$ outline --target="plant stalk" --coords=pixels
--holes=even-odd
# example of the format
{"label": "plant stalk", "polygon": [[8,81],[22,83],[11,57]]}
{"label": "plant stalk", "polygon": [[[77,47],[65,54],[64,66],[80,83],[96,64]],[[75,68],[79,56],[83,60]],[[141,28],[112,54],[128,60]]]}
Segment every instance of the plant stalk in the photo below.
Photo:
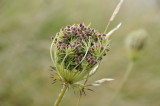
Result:
{"label": "plant stalk", "polygon": [[123,79],[121,84],[119,88],[114,95],[107,106],[112,106],[113,103],[116,98],[120,92],[127,80],[132,70],[134,65],[134,61],[131,61],[128,65],[128,67]]}
{"label": "plant stalk", "polygon": [[62,99],[68,87],[65,83],[61,91],[61,93],[60,93],[58,98],[55,103],[54,106],[58,106]]}

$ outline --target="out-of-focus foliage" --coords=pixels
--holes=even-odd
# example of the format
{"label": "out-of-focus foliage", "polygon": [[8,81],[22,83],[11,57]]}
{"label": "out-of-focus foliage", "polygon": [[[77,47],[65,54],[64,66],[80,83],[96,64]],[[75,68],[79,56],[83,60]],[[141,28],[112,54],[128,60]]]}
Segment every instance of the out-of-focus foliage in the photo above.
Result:
{"label": "out-of-focus foliage", "polygon": [[[87,24],[92,22],[91,26],[95,27],[100,32],[104,31],[106,24],[118,1],[116,0],[99,0],[97,1],[89,0],[16,0],[0,0],[0,105],[5,106],[52,106],[61,88],[60,82],[53,86],[51,83],[49,67],[52,65],[49,54],[49,48],[51,43],[50,36],[54,35],[58,32],[60,28],[70,24],[79,23],[83,22]],[[107,83],[98,88],[93,88],[94,92],[92,93],[88,92],[88,95],[81,100],[81,106],[106,106],[121,80],[125,71],[128,62],[124,47],[124,40],[127,34],[137,29],[143,28],[147,30],[150,39],[146,47],[143,52],[143,57],[136,63],[136,67],[132,73],[130,78],[113,105],[118,106],[159,106],[160,104],[159,97],[160,99],[160,64],[160,58],[159,54],[160,50],[160,36],[159,38],[160,30],[160,6],[158,3],[159,0],[126,0],[123,5],[122,8],[116,18],[114,23],[111,24],[110,29],[114,27],[120,21],[122,21],[123,25],[111,38],[111,50],[105,58],[100,67],[95,77],[92,77],[90,81],[94,81],[103,77],[110,77],[116,79],[110,83]],[[70,89],[61,104],[63,106],[75,106],[77,99],[77,95],[74,95]]]}

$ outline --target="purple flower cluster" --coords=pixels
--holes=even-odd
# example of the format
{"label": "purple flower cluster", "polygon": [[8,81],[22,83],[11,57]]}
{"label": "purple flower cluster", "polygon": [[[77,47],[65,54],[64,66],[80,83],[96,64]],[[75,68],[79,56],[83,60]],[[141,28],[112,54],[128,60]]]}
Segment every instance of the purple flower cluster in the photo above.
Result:
{"label": "purple flower cluster", "polygon": [[94,64],[97,64],[97,62],[94,56],[88,56],[84,59],[89,63]]}
{"label": "purple flower cluster", "polygon": [[[84,62],[89,66],[91,66],[87,68],[91,68],[101,60],[103,55],[105,55],[108,49],[108,46],[106,49],[105,45],[107,41],[107,39],[105,39],[106,35],[105,33],[102,34],[96,31],[94,28],[88,27],[82,24],[78,24],[80,25],[68,25],[64,28],[61,29],[59,33],[56,34],[55,38],[52,37],[53,41],[56,46],[56,50],[58,51],[56,55],[58,56],[58,60],[59,64],[62,62],[67,50],[70,50],[71,53],[67,57],[64,63],[64,67],[67,67],[68,69],[72,69],[78,64],[80,65],[75,69],[80,70],[82,69],[81,61],[84,57],[85,56]],[[88,45],[89,49],[87,52],[86,44]],[[89,44],[90,41],[90,46]]]}

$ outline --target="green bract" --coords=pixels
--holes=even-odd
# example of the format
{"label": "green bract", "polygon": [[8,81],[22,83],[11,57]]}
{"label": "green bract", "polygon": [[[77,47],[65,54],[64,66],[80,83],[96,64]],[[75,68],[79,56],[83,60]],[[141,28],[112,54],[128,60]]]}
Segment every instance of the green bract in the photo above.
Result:
{"label": "green bract", "polygon": [[58,76],[58,80],[63,81],[64,83],[72,85],[73,84],[77,82],[85,79],[88,77],[89,77],[95,73],[103,57],[109,50],[109,42],[106,34],[104,32],[103,34],[96,31],[95,29],[88,26],[82,25],[84,24],[81,24],[77,25],[69,25],[64,28],[61,29],[52,40],[51,51],[51,57],[54,65],[56,69],[56,73]]}

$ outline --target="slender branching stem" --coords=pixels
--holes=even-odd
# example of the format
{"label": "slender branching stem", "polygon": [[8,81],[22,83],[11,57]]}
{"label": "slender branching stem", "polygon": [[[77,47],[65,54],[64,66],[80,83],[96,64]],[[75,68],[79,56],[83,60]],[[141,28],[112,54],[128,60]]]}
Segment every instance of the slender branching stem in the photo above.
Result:
{"label": "slender branching stem", "polygon": [[68,85],[64,84],[63,89],[62,87],[61,93],[60,93],[58,98],[55,103],[54,106],[58,106],[62,99],[68,87]]}
{"label": "slender branching stem", "polygon": [[132,70],[134,65],[134,61],[130,61],[130,64],[129,62],[128,67],[123,79],[121,84],[119,88],[115,93],[113,97],[111,99],[109,103],[110,104],[106,106],[112,106],[113,103],[116,98],[120,92],[127,80]]}

